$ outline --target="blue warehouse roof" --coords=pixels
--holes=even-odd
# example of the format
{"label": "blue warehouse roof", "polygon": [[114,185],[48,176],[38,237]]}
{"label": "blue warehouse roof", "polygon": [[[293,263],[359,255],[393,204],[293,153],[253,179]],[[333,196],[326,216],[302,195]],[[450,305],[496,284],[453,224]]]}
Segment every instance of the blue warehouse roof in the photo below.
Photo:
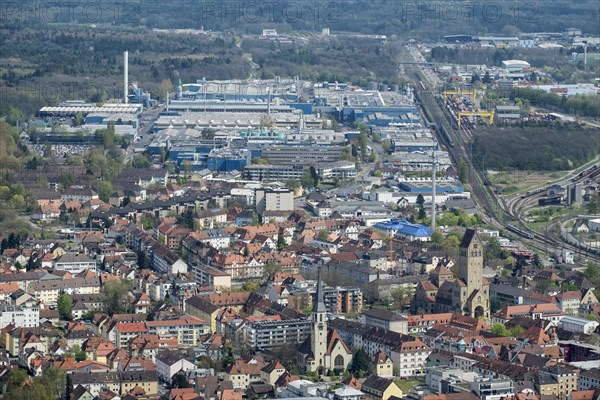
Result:
{"label": "blue warehouse roof", "polygon": [[410,222],[406,220],[396,219],[392,219],[386,222],[376,223],[375,228],[387,231],[395,231],[401,234],[406,236],[421,237],[426,237],[431,236],[432,232],[430,228],[420,224],[415,224]]}

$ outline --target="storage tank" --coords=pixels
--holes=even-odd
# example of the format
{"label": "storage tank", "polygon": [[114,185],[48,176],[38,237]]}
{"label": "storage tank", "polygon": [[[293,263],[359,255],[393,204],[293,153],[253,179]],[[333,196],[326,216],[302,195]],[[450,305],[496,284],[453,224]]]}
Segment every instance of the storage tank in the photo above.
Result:
{"label": "storage tank", "polygon": [[395,84],[393,85],[391,85],[390,90],[394,92],[398,92],[399,90],[399,85]]}
{"label": "storage tank", "polygon": [[378,86],[378,90],[381,91],[387,91],[387,85],[386,85],[382,83],[381,82]]}
{"label": "storage tank", "polygon": [[372,81],[367,83],[366,90],[377,90],[378,85],[377,82],[374,82]]}

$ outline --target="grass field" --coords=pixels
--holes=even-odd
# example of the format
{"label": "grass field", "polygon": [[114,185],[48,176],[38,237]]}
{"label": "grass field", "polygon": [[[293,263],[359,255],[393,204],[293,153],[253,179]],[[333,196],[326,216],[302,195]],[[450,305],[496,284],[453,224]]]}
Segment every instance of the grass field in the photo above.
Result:
{"label": "grass field", "polygon": [[409,380],[401,380],[395,381],[396,384],[403,392],[405,396],[414,386],[423,385],[425,384],[425,382],[420,380],[415,379],[411,379]]}

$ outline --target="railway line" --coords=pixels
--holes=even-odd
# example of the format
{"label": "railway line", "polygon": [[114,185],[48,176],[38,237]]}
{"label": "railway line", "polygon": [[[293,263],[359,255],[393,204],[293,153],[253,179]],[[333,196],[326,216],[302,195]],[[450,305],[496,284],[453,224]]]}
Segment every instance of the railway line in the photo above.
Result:
{"label": "railway line", "polygon": [[578,252],[585,252],[588,257],[598,260],[599,258],[597,253],[566,242],[548,234],[540,234],[531,230],[522,218],[522,210],[541,197],[545,188],[541,188],[531,192],[514,201],[507,201],[494,192],[481,168],[478,167],[470,151],[470,147],[473,137],[473,130],[463,124],[459,130],[455,130],[444,109],[443,105],[439,103],[420,70],[407,67],[405,71],[407,76],[416,83],[416,97],[423,113],[429,125],[435,128],[438,138],[445,146],[454,164],[458,165],[459,161],[464,160],[469,167],[469,180],[472,190],[472,195],[482,211],[485,219],[490,223],[498,228],[508,230],[519,236],[522,242],[539,251],[546,252],[553,249],[563,248]]}

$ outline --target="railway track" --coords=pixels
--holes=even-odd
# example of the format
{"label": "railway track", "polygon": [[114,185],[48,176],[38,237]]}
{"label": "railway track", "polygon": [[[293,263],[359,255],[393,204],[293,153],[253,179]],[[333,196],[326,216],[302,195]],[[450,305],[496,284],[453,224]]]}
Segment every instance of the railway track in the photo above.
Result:
{"label": "railway track", "polygon": [[[491,185],[486,185],[487,179],[482,170],[478,167],[469,150],[473,137],[472,130],[464,126],[459,130],[454,129],[445,112],[440,106],[421,72],[413,67],[405,69],[406,75],[416,83],[416,94],[422,111],[429,123],[435,123],[437,127],[438,140],[446,145],[447,150],[454,165],[458,165],[459,161],[463,160],[469,167],[469,181],[474,199],[483,212],[484,218],[491,224],[501,229],[507,229],[511,226],[517,227],[511,231],[517,234],[521,231],[520,237],[523,242],[535,250],[546,252],[559,248],[567,249],[578,252],[585,251],[588,257],[598,259],[597,255],[554,237],[533,231],[526,225],[521,216],[524,208],[532,202],[536,201],[540,196],[540,192],[528,194],[514,202],[509,202],[494,193]],[[515,221],[507,221],[499,214],[501,208],[503,215]]]}

